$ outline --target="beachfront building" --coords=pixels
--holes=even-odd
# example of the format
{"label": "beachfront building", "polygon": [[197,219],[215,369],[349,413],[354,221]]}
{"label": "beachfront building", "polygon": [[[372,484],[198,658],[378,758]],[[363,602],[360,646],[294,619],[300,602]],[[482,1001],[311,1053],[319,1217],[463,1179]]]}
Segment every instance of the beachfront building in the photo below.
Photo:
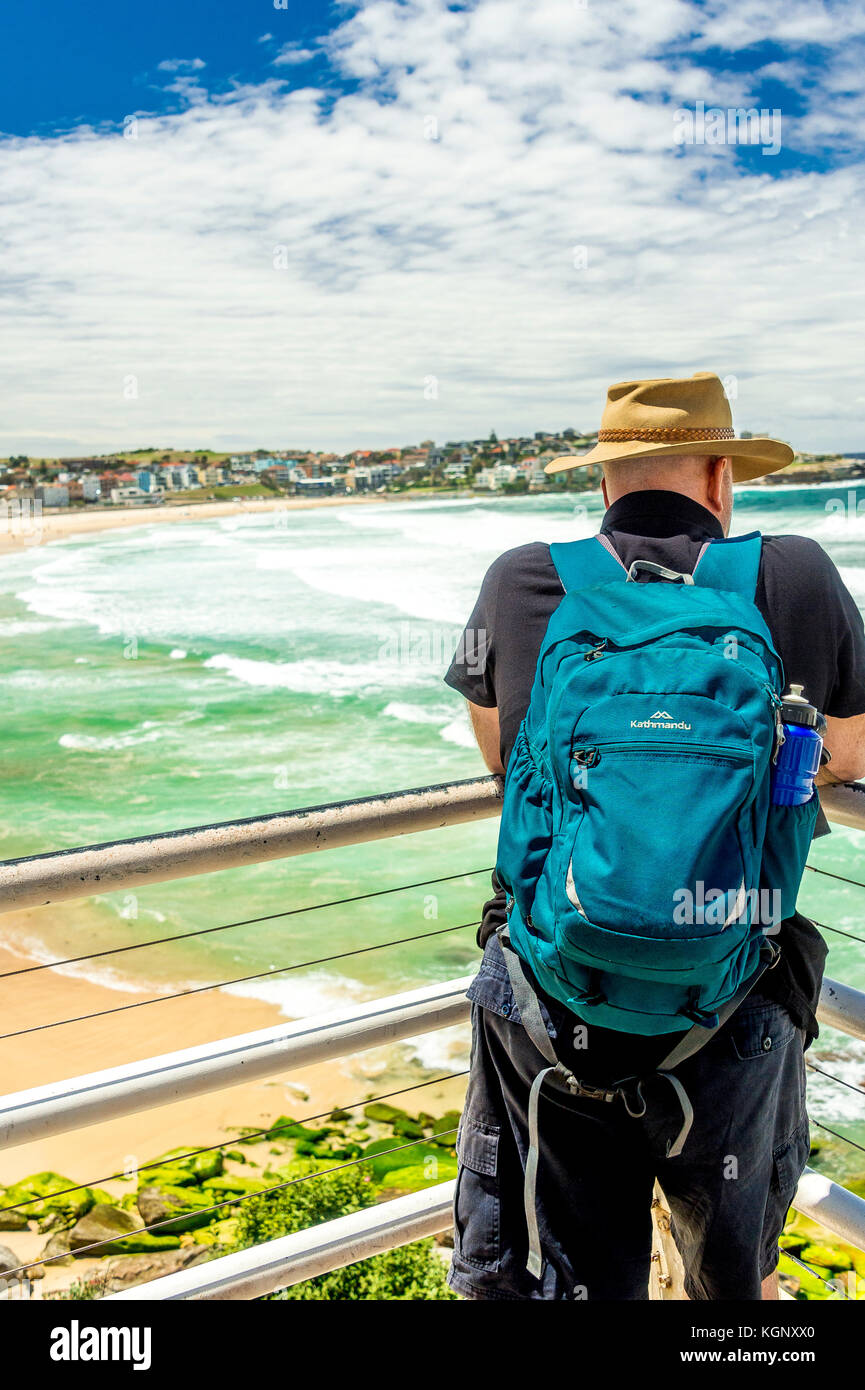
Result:
{"label": "beachfront building", "polygon": [[162,492],[158,490],[146,492],[132,482],[113,487],[110,492],[110,500],[113,505],[122,505],[127,506],[145,503],[154,504],[162,501]]}
{"label": "beachfront building", "polygon": [[35,498],[42,503],[42,507],[69,507],[70,500],[69,487],[64,484],[53,483],[35,487],[34,493]]}

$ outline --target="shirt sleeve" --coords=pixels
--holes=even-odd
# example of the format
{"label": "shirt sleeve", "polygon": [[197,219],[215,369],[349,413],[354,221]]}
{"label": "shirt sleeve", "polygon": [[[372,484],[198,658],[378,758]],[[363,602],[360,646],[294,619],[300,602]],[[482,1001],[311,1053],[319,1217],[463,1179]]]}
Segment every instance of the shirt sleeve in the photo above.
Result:
{"label": "shirt sleeve", "polygon": [[496,707],[494,625],[496,601],[499,581],[499,562],[495,561],[486,574],[477,599],[467,624],[461,635],[451,663],[444,677],[445,682],[472,703],[489,708]]}
{"label": "shirt sleeve", "polygon": [[816,542],[805,537],[788,536],[766,539],[775,554],[764,572],[771,625],[785,669],[786,682],[801,682],[808,698],[829,717],[846,718],[865,713],[865,630],[861,613],[832,560]]}

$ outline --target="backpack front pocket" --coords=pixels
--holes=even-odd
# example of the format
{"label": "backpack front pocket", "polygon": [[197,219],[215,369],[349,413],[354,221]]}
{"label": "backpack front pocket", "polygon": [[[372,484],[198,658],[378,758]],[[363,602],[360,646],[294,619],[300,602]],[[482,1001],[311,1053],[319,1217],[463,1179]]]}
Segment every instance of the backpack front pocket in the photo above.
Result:
{"label": "backpack front pocket", "polygon": [[753,885],[757,873],[742,832],[742,821],[753,790],[753,767],[749,753],[720,745],[628,743],[578,745],[574,750],[573,783],[579,794],[578,823],[559,873],[558,916],[566,936],[578,941],[581,918],[611,931],[667,939],[691,939],[714,934],[740,915],[746,890]]}

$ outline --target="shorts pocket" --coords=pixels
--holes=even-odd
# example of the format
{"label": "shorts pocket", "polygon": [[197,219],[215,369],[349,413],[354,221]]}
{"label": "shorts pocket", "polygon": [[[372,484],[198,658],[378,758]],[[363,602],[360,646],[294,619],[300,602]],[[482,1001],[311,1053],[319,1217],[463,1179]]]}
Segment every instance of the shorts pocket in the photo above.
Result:
{"label": "shorts pocket", "polygon": [[457,1154],[459,1163],[454,1210],[454,1252],[465,1264],[481,1270],[496,1271],[501,1261],[501,1218],[498,1173],[500,1127],[469,1117],[464,1117],[457,1138]]}
{"label": "shorts pocket", "polygon": [[773,1185],[781,1200],[785,1202],[785,1211],[792,1201],[809,1156],[810,1146],[810,1135],[807,1119],[787,1143],[773,1150],[774,1178]]}
{"label": "shorts pocket", "polygon": [[787,1047],[797,1032],[794,1022],[787,1011],[781,1005],[762,999],[744,1003],[729,1025],[731,1043],[736,1056],[743,1061],[760,1057],[767,1057]]}

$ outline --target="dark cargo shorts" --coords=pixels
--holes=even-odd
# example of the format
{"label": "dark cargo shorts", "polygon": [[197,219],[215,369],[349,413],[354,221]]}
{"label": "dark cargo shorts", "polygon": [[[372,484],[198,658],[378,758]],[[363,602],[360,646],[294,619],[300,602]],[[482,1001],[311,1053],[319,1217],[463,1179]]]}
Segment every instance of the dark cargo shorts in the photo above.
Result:
{"label": "dark cargo shorts", "polygon": [[[449,1278],[453,1290],[470,1299],[646,1300],[652,1236],[650,1209],[655,1179],[659,1180],[673,1216],[673,1235],[684,1262],[686,1294],[695,1300],[759,1300],[762,1280],[777,1268],[779,1236],[810,1149],[805,1099],[804,1036],[781,1006],[754,992],[709,1044],[675,1070],[694,1108],[693,1125],[680,1157],[666,1159],[666,1148],[682,1125],[682,1110],[670,1083],[654,1075],[644,1086],[646,1115],[632,1119],[619,1098],[609,1103],[577,1097],[545,1083],[539,1102],[539,1159],[536,1203],[544,1262],[540,1280],[526,1271],[528,1241],[523,1196],[529,1088],[544,1061],[519,1022],[499,942],[490,940],[481,971],[471,990],[473,1031],[471,1073],[457,1149],[460,1164],[455,1197],[455,1246]],[[580,1077],[580,1056],[564,1029],[554,1022],[558,1057]]]}

